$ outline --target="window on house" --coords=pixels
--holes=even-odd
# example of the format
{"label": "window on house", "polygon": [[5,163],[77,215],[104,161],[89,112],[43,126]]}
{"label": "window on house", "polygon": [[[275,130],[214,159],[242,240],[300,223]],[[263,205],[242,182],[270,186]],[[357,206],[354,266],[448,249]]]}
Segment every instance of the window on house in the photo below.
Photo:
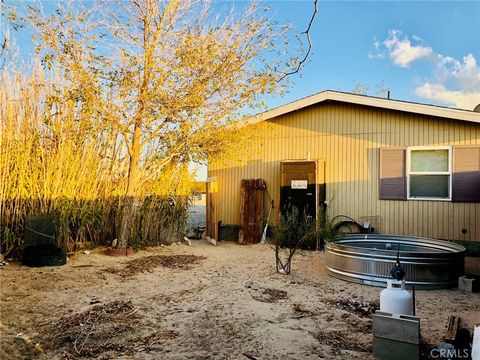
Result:
{"label": "window on house", "polygon": [[407,179],[408,199],[426,199],[451,200],[451,152],[450,147],[410,147],[407,153]]}

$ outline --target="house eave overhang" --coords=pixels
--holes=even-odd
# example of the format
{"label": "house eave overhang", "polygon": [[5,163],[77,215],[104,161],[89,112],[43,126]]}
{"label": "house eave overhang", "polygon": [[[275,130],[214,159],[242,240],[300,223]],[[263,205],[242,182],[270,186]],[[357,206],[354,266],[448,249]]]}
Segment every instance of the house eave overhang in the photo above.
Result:
{"label": "house eave overhang", "polygon": [[480,123],[480,113],[472,111],[437,106],[382,98],[327,90],[322,92],[303,98],[282,106],[245,118],[236,124],[240,127],[272,119],[310,106],[329,101],[333,101],[391,110],[455,120],[464,121],[475,123]]}

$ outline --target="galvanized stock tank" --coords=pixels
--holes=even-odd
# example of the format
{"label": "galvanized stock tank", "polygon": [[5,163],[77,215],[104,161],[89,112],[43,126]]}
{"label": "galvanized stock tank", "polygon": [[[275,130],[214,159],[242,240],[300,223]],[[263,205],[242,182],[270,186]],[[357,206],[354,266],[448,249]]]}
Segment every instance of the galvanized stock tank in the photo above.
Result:
{"label": "galvanized stock tank", "polygon": [[390,272],[395,263],[398,250],[401,264],[406,273],[405,280],[406,286],[410,288],[414,286],[418,289],[435,289],[455,287],[458,281],[458,277],[464,274],[464,267],[465,247],[452,242],[426,238],[372,234],[349,234],[337,242],[329,242],[326,246],[325,263],[328,273],[332,276],[349,281],[371,285],[385,287],[388,279],[391,279]]}

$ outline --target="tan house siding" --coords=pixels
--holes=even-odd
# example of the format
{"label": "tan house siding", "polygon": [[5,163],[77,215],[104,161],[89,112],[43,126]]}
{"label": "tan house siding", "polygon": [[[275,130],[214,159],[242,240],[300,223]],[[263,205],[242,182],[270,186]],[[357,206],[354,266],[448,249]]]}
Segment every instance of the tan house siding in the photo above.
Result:
{"label": "tan house siding", "polygon": [[[279,204],[280,192],[280,161],[285,160],[312,158],[325,160],[325,177],[330,216],[341,214],[347,215],[359,221],[370,219],[378,232],[428,237],[453,240],[480,241],[480,203],[457,203],[446,201],[400,200],[379,200],[379,148],[386,147],[480,144],[480,124],[473,123],[337,102],[326,102],[282,115],[264,122],[265,130],[259,134],[258,146],[246,156],[241,167],[238,163],[222,161],[222,165],[211,161],[207,176],[217,178],[219,190],[218,218],[225,224],[240,224],[240,179],[253,178],[262,178],[266,181],[269,195]],[[461,229],[466,229],[467,233],[463,234]],[[278,205],[275,212],[278,218]]]}

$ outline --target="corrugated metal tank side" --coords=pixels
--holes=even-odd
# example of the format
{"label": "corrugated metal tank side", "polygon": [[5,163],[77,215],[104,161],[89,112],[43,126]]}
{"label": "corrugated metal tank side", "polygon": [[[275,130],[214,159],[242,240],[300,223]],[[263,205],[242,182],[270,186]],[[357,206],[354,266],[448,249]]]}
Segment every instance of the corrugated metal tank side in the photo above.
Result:
{"label": "corrugated metal tank side", "polygon": [[[208,174],[217,178],[219,189],[219,220],[226,224],[239,224],[240,190],[241,179],[252,178],[262,178],[267,181],[268,193],[278,205],[280,194],[280,164],[281,160],[304,159],[310,154],[311,159],[325,159],[327,195],[330,216],[344,214],[359,220],[370,220],[378,232],[453,240],[480,241],[480,203],[458,203],[443,201],[410,200],[406,201],[379,200],[379,148],[393,146],[428,146],[466,144],[480,144],[480,125],[472,123],[349,104],[331,102],[316,105],[280,116],[265,123],[265,131],[259,133],[257,147],[246,154],[241,166],[236,163],[218,165],[210,164]],[[461,229],[468,229],[464,235]],[[278,218],[278,209],[274,218]]]}

